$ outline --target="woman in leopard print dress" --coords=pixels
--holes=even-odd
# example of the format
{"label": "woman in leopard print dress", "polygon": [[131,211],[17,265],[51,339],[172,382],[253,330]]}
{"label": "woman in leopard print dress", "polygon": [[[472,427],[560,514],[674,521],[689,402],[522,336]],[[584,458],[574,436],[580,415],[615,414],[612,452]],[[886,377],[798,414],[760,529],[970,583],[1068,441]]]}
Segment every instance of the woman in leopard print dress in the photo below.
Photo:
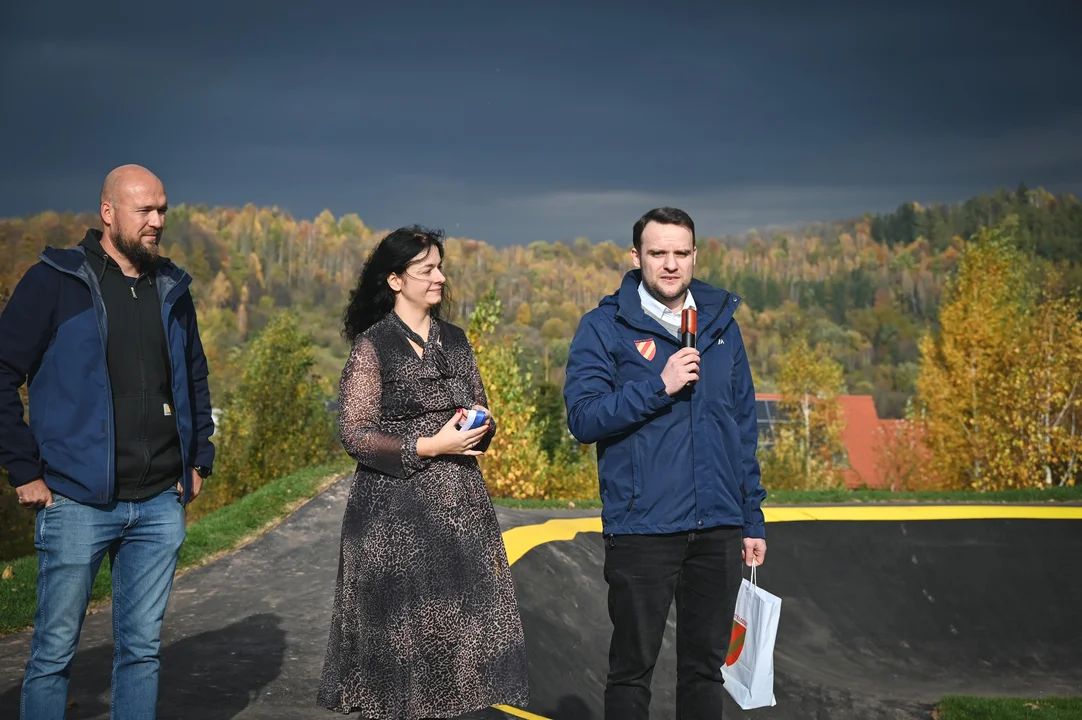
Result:
{"label": "woman in leopard print dress", "polygon": [[523,631],[500,529],[475,456],[486,450],[497,428],[491,421],[473,431],[458,431],[459,408],[483,408],[488,404],[473,351],[463,330],[438,319],[444,292],[440,233],[405,227],[387,236],[369,257],[345,314],[345,335],[353,346],[340,383],[340,434],[345,449],[358,463],[343,518],[340,561],[328,644],[317,704],[341,713],[359,712],[364,718],[447,718],[501,704],[523,707],[528,703],[528,678]]}

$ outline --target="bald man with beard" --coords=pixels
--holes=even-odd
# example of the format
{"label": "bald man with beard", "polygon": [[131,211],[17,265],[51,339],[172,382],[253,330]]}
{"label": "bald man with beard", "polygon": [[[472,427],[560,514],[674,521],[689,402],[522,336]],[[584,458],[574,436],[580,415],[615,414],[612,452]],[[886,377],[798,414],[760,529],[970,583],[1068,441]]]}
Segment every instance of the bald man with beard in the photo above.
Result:
{"label": "bald man with beard", "polygon": [[[25,509],[36,514],[35,545],[38,550],[38,601],[30,652],[21,693],[21,717],[25,720],[61,720],[65,714],[70,664],[75,653],[95,577],[107,551],[112,561],[115,644],[111,719],[151,719],[156,714],[161,626],[185,529],[185,506],[197,496],[214,460],[207,362],[199,337],[189,275],[159,253],[168,202],[163,183],[146,168],[130,164],[111,171],[102,185],[100,208],[102,230],[90,229],[76,248],[46,248],[18,284],[0,318],[0,460]],[[29,426],[17,389],[28,382]]]}

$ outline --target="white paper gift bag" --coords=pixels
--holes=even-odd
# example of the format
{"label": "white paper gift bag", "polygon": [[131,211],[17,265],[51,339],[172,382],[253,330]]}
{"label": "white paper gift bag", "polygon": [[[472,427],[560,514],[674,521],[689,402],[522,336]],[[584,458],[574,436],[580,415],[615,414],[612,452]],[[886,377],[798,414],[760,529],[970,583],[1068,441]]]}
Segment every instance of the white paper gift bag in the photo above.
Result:
{"label": "white paper gift bag", "polygon": [[743,579],[738,595],[729,650],[724,665],[721,669],[725,688],[743,710],[777,705],[773,691],[774,669],[774,647],[780,616],[781,599],[759,587],[756,582],[756,566],[751,567],[751,580]]}

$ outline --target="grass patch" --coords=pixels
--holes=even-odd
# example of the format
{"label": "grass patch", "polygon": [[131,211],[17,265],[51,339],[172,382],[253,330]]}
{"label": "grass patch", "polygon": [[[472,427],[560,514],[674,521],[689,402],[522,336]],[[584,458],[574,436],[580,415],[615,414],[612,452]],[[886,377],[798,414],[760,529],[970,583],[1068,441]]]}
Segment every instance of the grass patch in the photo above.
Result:
{"label": "grass patch", "polygon": [[[863,504],[886,503],[1034,503],[1057,502],[1082,502],[1082,486],[1041,489],[1013,490],[981,493],[970,491],[937,491],[915,492],[862,489],[854,490],[816,490],[812,491],[786,490],[769,491],[765,505],[806,504]],[[524,509],[545,509],[568,508],[570,501],[579,509],[601,508],[602,504],[599,498],[590,498],[571,501],[562,500],[520,500],[504,498],[494,498],[493,503],[507,508]]]}
{"label": "grass patch", "polygon": [[1018,719],[1061,720],[1077,719],[1082,717],[1082,698],[1054,698],[1032,699],[1004,698],[985,698],[958,696],[948,696],[941,701],[933,716],[937,720],[1014,720]]}
{"label": "grass patch", "polygon": [[[210,562],[254,540],[276,525],[298,507],[327,487],[353,466],[353,462],[340,462],[309,468],[271,482],[248,495],[190,524],[187,529],[187,537],[180,553],[177,575]],[[32,625],[37,599],[37,556],[33,555],[0,565],[0,571],[10,567],[10,578],[0,580],[0,636],[25,629]],[[92,590],[91,609],[111,598],[110,562],[106,554]]]}

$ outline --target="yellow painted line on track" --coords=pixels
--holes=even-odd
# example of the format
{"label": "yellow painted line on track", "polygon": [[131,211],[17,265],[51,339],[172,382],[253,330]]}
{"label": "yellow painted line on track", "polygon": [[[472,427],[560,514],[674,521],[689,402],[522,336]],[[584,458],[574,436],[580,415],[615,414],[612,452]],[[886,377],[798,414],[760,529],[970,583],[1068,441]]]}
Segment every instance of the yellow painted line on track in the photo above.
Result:
{"label": "yellow painted line on track", "polygon": [[[985,519],[1011,519],[1082,520],[1082,506],[1010,505],[902,505],[860,506],[847,505],[843,506],[786,507],[772,506],[764,508],[765,523],[812,521],[919,521]],[[571,540],[580,532],[602,532],[601,517],[582,518],[552,519],[540,524],[521,526],[507,530],[503,535],[509,563],[513,564],[532,548],[551,541]]]}
{"label": "yellow painted line on track", "polygon": [[791,507],[776,506],[763,508],[766,523],[817,520],[844,521],[912,521],[986,519],[1061,519],[1082,520],[1082,506],[1016,505],[879,505],[849,506]]}
{"label": "yellow painted line on track", "polygon": [[527,720],[550,720],[549,718],[528,712],[511,706],[501,705],[494,706],[494,708],[517,717],[523,718]]}
{"label": "yellow painted line on track", "polygon": [[555,540],[571,540],[580,532],[601,532],[602,526],[600,517],[586,517],[582,518],[553,519],[541,524],[521,526],[504,531],[503,536],[509,563],[513,564],[529,550],[538,545]]}
{"label": "yellow painted line on track", "polygon": [[[763,508],[766,523],[813,521],[919,521],[985,519],[1015,519],[1082,520],[1082,506],[990,505],[933,505],[827,506],[809,507],[768,506]],[[579,533],[603,531],[600,517],[550,519],[543,523],[512,528],[502,533],[509,564],[513,564],[533,548],[552,541],[571,540]],[[509,714],[528,720],[550,720],[514,707],[501,705],[494,707]]]}

